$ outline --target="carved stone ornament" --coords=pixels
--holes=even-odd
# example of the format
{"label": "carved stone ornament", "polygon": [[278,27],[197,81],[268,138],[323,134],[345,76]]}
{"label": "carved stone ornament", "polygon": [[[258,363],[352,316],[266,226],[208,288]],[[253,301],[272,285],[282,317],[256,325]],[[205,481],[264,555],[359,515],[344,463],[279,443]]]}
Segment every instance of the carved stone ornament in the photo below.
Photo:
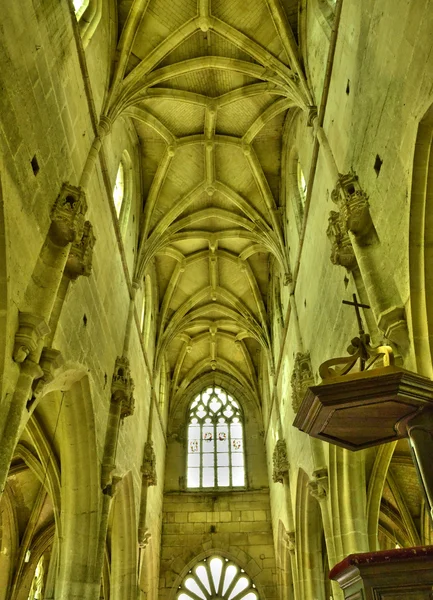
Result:
{"label": "carved stone ornament", "polygon": [[313,472],[313,478],[308,484],[309,489],[311,495],[319,501],[320,501],[326,498],[328,494],[329,488],[328,472],[327,468],[322,468],[324,469],[319,469]]}
{"label": "carved stone ornament", "polygon": [[368,196],[362,189],[359,183],[358,177],[352,172],[347,174],[340,174],[336,186],[331,195],[332,200],[338,204],[345,229],[358,236],[364,236],[371,232],[373,226],[370,214],[369,207]]}
{"label": "carved stone ornament", "polygon": [[286,445],[285,440],[281,439],[277,441],[273,454],[273,475],[272,475],[274,483],[284,483],[284,476],[288,475],[289,468],[289,464],[288,462]]}
{"label": "carved stone ornament", "polygon": [[71,248],[67,261],[65,269],[65,273],[69,278],[74,280],[81,276],[89,277],[92,270],[92,261],[93,249],[96,239],[93,233],[93,228],[90,222],[86,221],[84,224],[83,234],[80,240],[74,243]]}
{"label": "carved stone ornament", "polygon": [[150,541],[151,537],[151,534],[148,529],[145,529],[145,530],[141,535],[139,531],[139,536],[138,543],[140,548],[145,549],[148,545]]}
{"label": "carved stone ornament", "polygon": [[335,265],[343,266],[345,268],[349,271],[351,271],[355,268],[357,264],[354,252],[350,238],[342,217],[340,212],[332,211],[331,210],[328,222],[327,236],[331,243],[331,262]]}
{"label": "carved stone ornament", "polygon": [[23,363],[29,354],[36,350],[39,340],[44,336],[49,333],[50,330],[46,322],[42,317],[26,312],[19,312],[19,325],[18,330],[15,336],[15,342],[13,354],[14,361],[18,363]]}
{"label": "carved stone ornament", "polygon": [[63,364],[63,359],[61,352],[52,348],[44,347],[40,359],[39,364],[43,372],[42,378],[38,379],[33,391],[34,395],[37,396],[43,391],[44,387],[54,379],[54,372]]}
{"label": "carved stone ornament", "polygon": [[154,450],[152,441],[148,441],[145,445],[144,450],[144,456],[143,463],[141,469],[143,480],[146,480],[148,486],[153,486],[157,485],[156,462],[156,458]]}
{"label": "carved stone ornament", "polygon": [[296,550],[296,536],[295,531],[286,531],[284,534],[283,539],[286,544],[288,549],[291,554],[294,554]]}
{"label": "carved stone ornament", "polygon": [[52,222],[49,232],[49,236],[52,242],[60,246],[64,246],[82,238],[84,225],[84,216],[87,209],[87,204],[84,192],[81,188],[64,183],[52,210],[51,217]]}
{"label": "carved stone ornament", "polygon": [[122,477],[118,476],[112,476],[109,481],[108,484],[103,487],[103,494],[110,496],[112,498],[114,497],[117,491],[118,484],[122,481]]}
{"label": "carved stone ornament", "polygon": [[116,359],[111,389],[112,395],[111,397],[113,402],[121,402],[121,411],[120,415],[122,419],[133,414],[135,406],[134,396],[133,398],[134,384],[130,372],[129,361],[127,357],[123,356]]}
{"label": "carved stone ornament", "polygon": [[311,366],[310,354],[308,352],[304,353],[297,353],[296,356],[291,380],[292,394],[292,406],[295,413],[298,411],[306,392],[310,386],[314,385],[314,378]]}

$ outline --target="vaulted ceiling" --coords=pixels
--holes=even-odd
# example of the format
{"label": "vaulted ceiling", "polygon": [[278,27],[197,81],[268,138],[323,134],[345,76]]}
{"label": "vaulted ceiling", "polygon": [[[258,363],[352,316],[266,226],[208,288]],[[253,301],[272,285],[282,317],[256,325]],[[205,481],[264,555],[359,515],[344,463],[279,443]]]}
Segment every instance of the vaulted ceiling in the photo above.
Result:
{"label": "vaulted ceiling", "polygon": [[106,114],[114,119],[123,114],[132,118],[141,141],[144,206],[135,279],[141,280],[152,264],[156,267],[160,306],[157,330],[156,369],[166,360],[172,375],[172,401],[199,379],[216,372],[224,380],[238,385],[258,399],[258,361],[263,351],[271,368],[274,362],[267,309],[270,263],[276,261],[282,274],[289,272],[279,207],[281,147],[283,124],[287,111],[296,106],[305,109],[313,103],[304,78],[298,46],[298,0],[165,0],[119,1],[119,41]]}

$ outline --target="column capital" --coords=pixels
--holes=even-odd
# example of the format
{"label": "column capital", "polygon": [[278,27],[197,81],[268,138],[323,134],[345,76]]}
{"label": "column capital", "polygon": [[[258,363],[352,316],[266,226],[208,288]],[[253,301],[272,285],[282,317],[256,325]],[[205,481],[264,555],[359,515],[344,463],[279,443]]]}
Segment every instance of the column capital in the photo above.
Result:
{"label": "column capital", "polygon": [[13,353],[13,360],[18,363],[23,363],[29,354],[35,351],[39,342],[50,330],[44,318],[29,312],[23,312],[19,311],[19,321],[18,330],[15,336],[15,343]]}

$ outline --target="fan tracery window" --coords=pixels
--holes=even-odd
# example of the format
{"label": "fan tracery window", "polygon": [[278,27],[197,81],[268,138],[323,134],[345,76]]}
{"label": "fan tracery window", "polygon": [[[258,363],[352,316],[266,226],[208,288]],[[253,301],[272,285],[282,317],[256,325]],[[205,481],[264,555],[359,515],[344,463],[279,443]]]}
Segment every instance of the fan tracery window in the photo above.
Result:
{"label": "fan tracery window", "polygon": [[177,600],[212,600],[216,598],[223,600],[260,600],[255,586],[245,572],[231,561],[218,556],[214,556],[200,561],[187,575],[179,588],[177,595]]}
{"label": "fan tracery window", "polygon": [[188,421],[187,488],[244,487],[245,481],[243,419],[239,403],[219,387],[209,387],[195,398],[190,407]]}

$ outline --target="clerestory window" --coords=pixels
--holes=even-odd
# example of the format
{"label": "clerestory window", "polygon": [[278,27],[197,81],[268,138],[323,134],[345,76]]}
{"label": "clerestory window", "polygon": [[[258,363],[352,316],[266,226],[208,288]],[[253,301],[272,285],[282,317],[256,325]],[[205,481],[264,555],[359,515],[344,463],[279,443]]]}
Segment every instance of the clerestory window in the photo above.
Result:
{"label": "clerestory window", "polygon": [[219,556],[213,556],[207,559],[204,559],[194,566],[185,578],[179,588],[177,595],[177,600],[212,600],[216,598],[223,600],[259,600],[259,596],[255,585],[246,574],[244,570],[240,568],[233,562]]}
{"label": "clerestory window", "polygon": [[190,407],[188,417],[187,488],[245,487],[245,479],[244,436],[242,411],[239,403],[223,389],[214,386],[204,390],[194,399]]}
{"label": "clerestory window", "polygon": [[117,216],[119,219],[121,211],[124,198],[125,183],[124,168],[122,160],[119,164],[118,171],[116,177],[115,185],[113,191],[113,198],[115,206]]}

